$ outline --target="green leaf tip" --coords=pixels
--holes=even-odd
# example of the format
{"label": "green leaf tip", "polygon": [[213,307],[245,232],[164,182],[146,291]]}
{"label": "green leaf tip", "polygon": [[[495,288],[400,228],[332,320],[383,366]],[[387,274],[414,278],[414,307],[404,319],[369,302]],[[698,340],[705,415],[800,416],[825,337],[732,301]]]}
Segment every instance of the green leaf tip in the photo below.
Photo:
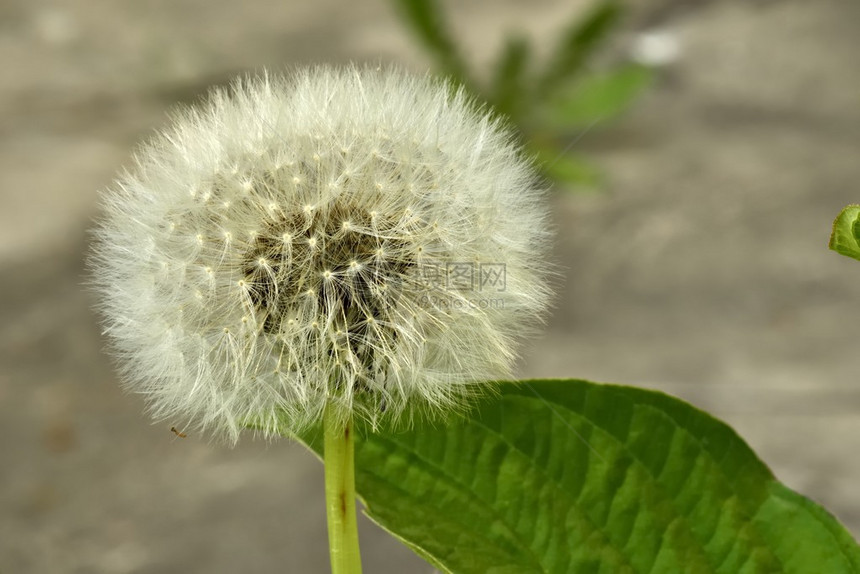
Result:
{"label": "green leaf tip", "polygon": [[845,256],[860,260],[860,205],[856,204],[852,204],[844,208],[834,221],[829,244],[829,248]]}
{"label": "green leaf tip", "polygon": [[[370,517],[442,571],[456,573],[636,573],[643,572],[835,574],[860,573],[860,550],[851,535],[827,511],[779,483],[746,443],[726,424],[680,400],[656,391],[576,380],[537,380],[501,384],[499,399],[482,404],[469,419],[444,428],[417,428],[403,433],[374,433],[356,437],[356,484]],[[302,437],[314,450],[320,447],[318,438]]]}

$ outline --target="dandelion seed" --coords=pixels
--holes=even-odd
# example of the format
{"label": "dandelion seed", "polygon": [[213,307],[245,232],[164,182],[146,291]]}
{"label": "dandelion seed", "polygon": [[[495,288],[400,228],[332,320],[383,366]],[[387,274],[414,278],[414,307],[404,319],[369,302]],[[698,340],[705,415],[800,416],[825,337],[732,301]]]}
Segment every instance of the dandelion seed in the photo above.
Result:
{"label": "dandelion seed", "polygon": [[[354,417],[375,424],[462,409],[492,381],[510,375],[517,337],[534,325],[545,309],[547,297],[543,252],[548,235],[540,185],[509,131],[447,85],[398,71],[351,68],[340,70],[319,67],[284,78],[272,76],[238,81],[228,90],[216,90],[206,105],[179,113],[173,125],[139,151],[135,167],[102,196],[105,215],[97,228],[92,264],[106,326],[127,387],[145,395],[156,419],[174,418],[216,431],[234,441],[251,420],[267,435],[298,432],[319,420],[326,408],[344,420]],[[493,297],[493,306],[475,303],[478,297]],[[175,325],[166,336],[162,325]],[[457,265],[470,266],[458,276]]]}

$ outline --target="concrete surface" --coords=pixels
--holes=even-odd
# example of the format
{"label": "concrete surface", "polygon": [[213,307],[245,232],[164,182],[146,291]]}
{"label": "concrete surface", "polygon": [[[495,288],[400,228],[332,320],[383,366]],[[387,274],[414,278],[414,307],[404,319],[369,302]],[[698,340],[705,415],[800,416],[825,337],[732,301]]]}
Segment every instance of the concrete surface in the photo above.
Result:
{"label": "concrete surface", "polygon": [[[681,59],[627,117],[589,133],[576,144],[607,172],[607,192],[587,195],[558,192],[553,198],[560,268],[556,308],[543,338],[525,347],[521,376],[574,376],[662,388],[709,410],[734,425],[785,483],[829,507],[855,535],[860,534],[860,360],[854,338],[860,307],[860,265],[826,250],[830,223],[844,204],[860,201],[860,34],[860,5],[850,0],[718,1],[689,2],[665,0],[637,4],[617,49],[645,26],[666,30],[680,41]],[[98,189],[107,185],[139,139],[163,123],[166,110],[243,70],[308,62],[395,61],[420,71],[428,64],[382,1],[247,2],[195,1],[51,3],[8,0],[0,4],[0,427],[0,573],[203,573],[326,572],[327,562],[321,464],[287,441],[267,444],[247,438],[233,451],[195,436],[177,440],[164,425],[150,426],[139,398],[119,391],[83,286],[83,256]],[[452,21],[473,61],[487,63],[506,29],[524,27],[546,52],[547,39],[582,2],[469,2],[448,2]],[[430,568],[372,525],[363,523],[362,542],[366,572],[431,572]]]}

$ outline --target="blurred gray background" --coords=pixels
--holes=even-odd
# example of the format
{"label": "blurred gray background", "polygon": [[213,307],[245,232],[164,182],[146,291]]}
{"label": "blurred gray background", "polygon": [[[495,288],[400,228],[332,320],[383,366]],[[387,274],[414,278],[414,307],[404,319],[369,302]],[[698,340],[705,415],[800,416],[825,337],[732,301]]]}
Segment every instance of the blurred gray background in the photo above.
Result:
{"label": "blurred gray background", "polygon": [[[560,189],[551,198],[559,234],[555,257],[562,269],[554,311],[543,339],[527,344],[518,374],[529,377],[580,377],[663,389],[709,410],[734,426],[786,484],[829,507],[857,537],[860,532],[860,358],[855,337],[860,311],[860,264],[826,250],[830,224],[842,206],[860,199],[860,4],[854,0],[709,1],[655,0],[637,3],[613,45],[623,51],[644,31],[663,31],[680,49],[656,86],[624,118],[586,133],[575,146],[604,169],[609,183],[603,193],[576,194]],[[184,0],[142,2],[99,0],[71,2],[5,0],[0,3],[0,499],[0,573],[204,573],[324,572],[328,569],[321,463],[287,440],[268,444],[248,437],[232,450],[195,435],[182,440],[145,418],[141,398],[123,394],[104,354],[82,265],[97,193],[127,161],[135,143],[163,123],[171,106],[247,70],[313,62],[382,61],[424,72],[430,64],[384,0],[292,2]],[[568,0],[446,2],[453,27],[472,61],[484,70],[507,31],[524,30],[545,51],[556,32],[586,2]],[[432,571],[367,521],[361,525],[366,572],[395,573]]]}

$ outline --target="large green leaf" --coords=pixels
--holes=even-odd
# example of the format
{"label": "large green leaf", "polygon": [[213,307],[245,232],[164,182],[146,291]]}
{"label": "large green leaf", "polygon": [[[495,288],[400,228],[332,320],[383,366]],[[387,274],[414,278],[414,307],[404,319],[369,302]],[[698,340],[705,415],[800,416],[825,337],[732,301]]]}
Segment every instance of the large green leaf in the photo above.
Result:
{"label": "large green leaf", "polygon": [[[370,517],[444,571],[455,573],[693,573],[860,573],[860,551],[849,533],[826,511],[782,485],[731,428],[698,409],[659,392],[570,380],[504,383],[499,397],[476,410],[469,419],[444,428],[417,428],[409,432],[370,434],[359,438],[356,445],[357,487]],[[310,433],[303,440],[320,453],[321,438]]]}
{"label": "large green leaf", "polygon": [[829,247],[840,254],[860,260],[860,205],[849,205],[843,209],[834,222]]}

